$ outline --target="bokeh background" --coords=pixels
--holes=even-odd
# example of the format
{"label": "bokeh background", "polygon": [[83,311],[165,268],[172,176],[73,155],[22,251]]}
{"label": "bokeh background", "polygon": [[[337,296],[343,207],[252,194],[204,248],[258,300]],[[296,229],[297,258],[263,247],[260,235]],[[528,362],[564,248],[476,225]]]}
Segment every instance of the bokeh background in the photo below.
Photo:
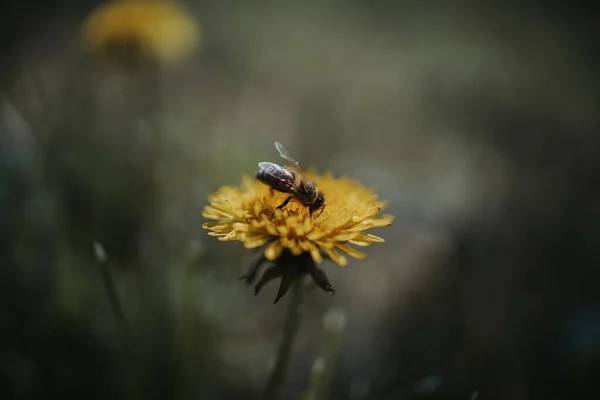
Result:
{"label": "bokeh background", "polygon": [[[201,46],[176,66],[160,66],[160,51],[134,65],[116,66],[90,53],[81,43],[81,23],[101,1],[8,1],[0,16],[0,399],[78,398],[99,399],[253,399],[262,392],[279,342],[287,298],[273,306],[277,284],[268,285],[258,297],[238,279],[255,255],[237,243],[221,243],[206,235],[201,214],[210,193],[255,171],[257,161],[278,161],[273,141],[283,141],[304,165],[356,178],[388,200],[395,224],[379,232],[387,243],[368,247],[369,258],[342,269],[332,264],[324,267],[337,292],[334,298],[316,289],[306,296],[304,318],[282,394],[283,399],[556,399],[589,398],[600,389],[600,192],[598,86],[600,61],[595,50],[595,15],[574,3],[505,1],[489,7],[474,1],[449,2],[333,0],[184,2],[202,30]],[[116,312],[106,285],[110,277],[123,309]],[[130,23],[146,24],[141,15]]]}

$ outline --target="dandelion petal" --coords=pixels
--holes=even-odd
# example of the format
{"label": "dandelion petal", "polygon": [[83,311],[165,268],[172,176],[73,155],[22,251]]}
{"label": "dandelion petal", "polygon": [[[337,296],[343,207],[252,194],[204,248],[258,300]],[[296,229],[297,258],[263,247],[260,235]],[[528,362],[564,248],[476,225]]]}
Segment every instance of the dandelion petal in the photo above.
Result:
{"label": "dandelion petal", "polygon": [[341,266],[344,267],[348,265],[348,262],[346,258],[342,255],[334,250],[328,249],[323,249],[330,258],[332,261]]}
{"label": "dandelion petal", "polygon": [[355,249],[349,246],[342,244],[336,244],[336,248],[355,258],[360,259],[364,259],[368,256],[366,254]]}
{"label": "dandelion petal", "polygon": [[268,245],[264,252],[265,257],[269,260],[272,261],[276,260],[281,254],[283,250],[283,248],[280,242],[276,240],[272,242],[272,243]]}

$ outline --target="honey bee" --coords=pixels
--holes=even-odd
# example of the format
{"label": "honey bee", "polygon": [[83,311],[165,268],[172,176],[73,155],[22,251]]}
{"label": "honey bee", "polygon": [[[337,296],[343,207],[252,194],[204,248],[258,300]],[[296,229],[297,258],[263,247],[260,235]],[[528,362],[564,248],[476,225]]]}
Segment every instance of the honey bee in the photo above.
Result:
{"label": "honey bee", "polygon": [[325,207],[325,197],[323,193],[319,191],[316,185],[312,182],[306,179],[298,163],[281,143],[275,141],[275,146],[282,158],[290,163],[285,167],[269,162],[260,162],[256,178],[260,181],[268,185],[273,189],[281,192],[291,194],[276,208],[281,209],[287,205],[293,197],[295,198],[305,206],[309,206],[309,214],[311,218],[314,211],[321,209],[320,216]]}

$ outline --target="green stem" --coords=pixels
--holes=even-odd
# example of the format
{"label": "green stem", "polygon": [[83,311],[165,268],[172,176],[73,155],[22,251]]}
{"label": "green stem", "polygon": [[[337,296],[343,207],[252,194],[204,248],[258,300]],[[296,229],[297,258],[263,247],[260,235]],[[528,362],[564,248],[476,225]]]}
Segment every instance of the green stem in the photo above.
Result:
{"label": "green stem", "polygon": [[303,300],[303,281],[302,277],[298,277],[293,284],[292,291],[287,308],[283,331],[283,336],[278,350],[275,364],[268,381],[263,397],[266,400],[275,400],[278,398],[287,373],[293,346],[301,323],[302,317],[301,307]]}
{"label": "green stem", "polygon": [[124,345],[128,345],[129,341],[129,336],[127,322],[116,290],[108,262],[104,260],[99,260],[99,267],[102,275],[106,296],[114,316],[120,327],[122,332]]}

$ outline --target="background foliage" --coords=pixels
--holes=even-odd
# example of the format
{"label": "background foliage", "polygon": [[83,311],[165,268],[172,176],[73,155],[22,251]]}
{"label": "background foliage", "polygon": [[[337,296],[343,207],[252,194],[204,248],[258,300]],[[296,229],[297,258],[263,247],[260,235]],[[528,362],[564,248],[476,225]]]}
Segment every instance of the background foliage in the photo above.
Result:
{"label": "background foliage", "polygon": [[[91,1],[36,2],[11,2],[0,16],[0,336],[0,398],[29,399],[74,395],[80,398],[252,398],[260,394],[276,349],[285,306],[271,304],[277,285],[268,286],[258,298],[237,280],[253,256],[234,243],[216,243],[201,228],[207,195],[223,184],[238,184],[240,175],[255,172],[257,161],[278,159],[272,141],[283,141],[304,164],[355,177],[387,198],[396,222],[382,234],[388,243],[369,250],[369,259],[344,269],[328,264],[327,273],[338,293],[333,298],[316,290],[307,296],[305,315],[283,397],[296,400],[309,392],[327,399],[566,399],[596,393],[600,359],[600,303],[598,299],[600,220],[597,54],[592,51],[595,17],[575,4],[506,2],[491,8],[470,1],[452,2],[322,1],[185,2],[203,28],[203,48],[177,69],[121,71],[84,56],[79,46],[80,22],[98,3]],[[110,268],[127,322],[119,324],[106,296],[102,266]],[[331,324],[331,315],[343,315],[344,324]]]}

